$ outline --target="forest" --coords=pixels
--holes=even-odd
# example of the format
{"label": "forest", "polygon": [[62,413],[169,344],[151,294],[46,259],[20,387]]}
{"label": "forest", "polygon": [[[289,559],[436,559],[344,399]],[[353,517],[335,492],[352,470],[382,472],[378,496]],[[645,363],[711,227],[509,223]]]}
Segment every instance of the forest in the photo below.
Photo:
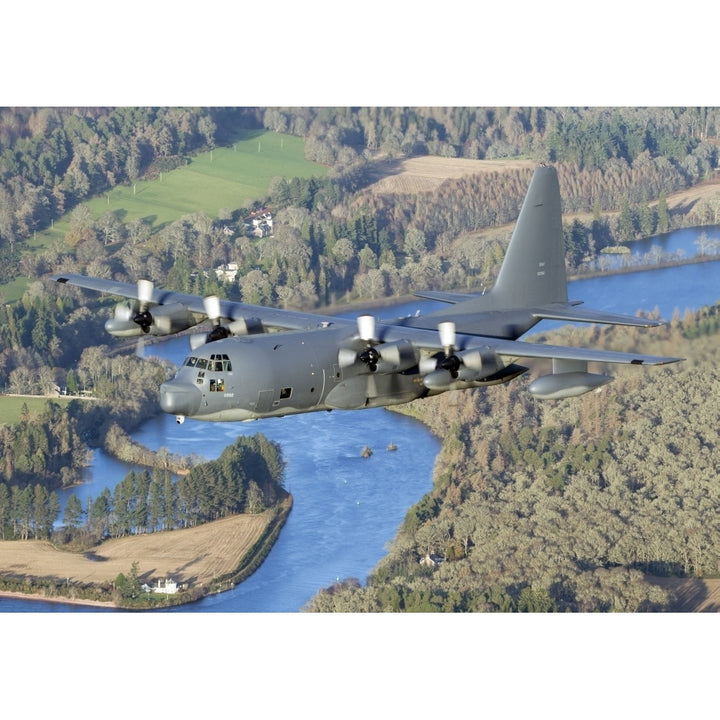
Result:
{"label": "forest", "polygon": [[[241,436],[215,460],[197,464],[177,478],[163,465],[161,454],[152,470],[130,471],[112,492],[106,487],[97,498],[89,498],[85,508],[74,494],[70,495],[61,519],[57,492],[49,491],[41,484],[11,485],[0,481],[0,540],[50,539],[59,544],[73,543],[88,547],[108,538],[115,538],[127,535],[191,527],[239,513],[260,513],[282,501],[288,495],[283,486],[284,463],[280,447],[261,434],[249,437]],[[57,520],[62,522],[61,529],[53,529]]]}
{"label": "forest", "polygon": [[353,612],[626,612],[661,611],[670,607],[673,597],[650,581],[652,576],[717,577],[720,573],[717,549],[720,539],[717,401],[720,383],[716,360],[717,334],[720,329],[720,304],[680,318],[640,338],[629,329],[569,328],[544,335],[542,340],[623,349],[683,353],[689,360],[673,368],[654,373],[620,372],[606,390],[571,400],[534,404],[520,381],[489,393],[482,390],[443,395],[406,408],[444,439],[431,491],[410,509],[386,556],[363,584],[351,577],[318,593],[307,610]]}

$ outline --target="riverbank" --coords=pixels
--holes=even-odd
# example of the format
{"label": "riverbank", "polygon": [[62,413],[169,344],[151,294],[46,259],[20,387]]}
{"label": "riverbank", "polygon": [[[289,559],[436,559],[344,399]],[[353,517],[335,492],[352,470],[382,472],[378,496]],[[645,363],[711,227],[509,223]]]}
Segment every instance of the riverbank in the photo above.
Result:
{"label": "riverbank", "polygon": [[[52,596],[48,596],[41,594],[7,591],[0,590],[0,599],[25,600],[41,602],[48,602],[69,605],[94,607],[110,609],[118,609],[114,602],[107,602],[79,599],[73,599],[65,597]],[[0,601],[0,611],[2,611],[2,605]]]}
{"label": "riverbank", "polygon": [[[172,580],[180,589],[179,594],[163,598],[159,605],[193,602],[207,595],[228,590],[244,580],[258,568],[272,548],[292,508],[292,497],[290,496],[279,506],[256,515],[236,515],[192,528],[130,536],[105,541],[88,552],[80,553],[66,552],[49,542],[36,540],[0,542],[0,576],[6,583],[27,586],[28,592],[12,589],[0,590],[0,598],[29,599],[108,608],[137,608],[136,604],[113,594],[114,582],[120,574],[129,575],[136,562],[139,583],[154,587],[166,580]],[[114,598],[106,601],[81,596],[94,593]]]}

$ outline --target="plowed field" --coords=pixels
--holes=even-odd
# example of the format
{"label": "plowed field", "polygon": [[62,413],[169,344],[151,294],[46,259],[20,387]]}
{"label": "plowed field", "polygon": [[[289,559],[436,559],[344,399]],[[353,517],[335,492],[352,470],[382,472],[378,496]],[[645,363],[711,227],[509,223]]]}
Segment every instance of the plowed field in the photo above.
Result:
{"label": "plowed field", "polygon": [[371,191],[379,194],[388,193],[414,193],[434,190],[446,179],[487,172],[505,171],[510,169],[525,168],[534,169],[538,164],[531,160],[506,159],[490,160],[476,160],[460,158],[445,158],[433,156],[424,156],[380,165],[380,171],[387,174],[375,182],[371,187]]}
{"label": "plowed field", "polygon": [[155,586],[158,579],[173,578],[178,584],[187,583],[192,587],[208,583],[214,578],[235,570],[244,556],[261,535],[272,516],[270,512],[259,515],[244,515],[234,516],[193,528],[131,536],[106,541],[91,554],[79,554],[60,551],[46,541],[0,541],[0,573],[15,576],[52,577],[79,583],[105,583],[113,581],[119,573],[128,574],[133,562],[137,561],[141,580]]}

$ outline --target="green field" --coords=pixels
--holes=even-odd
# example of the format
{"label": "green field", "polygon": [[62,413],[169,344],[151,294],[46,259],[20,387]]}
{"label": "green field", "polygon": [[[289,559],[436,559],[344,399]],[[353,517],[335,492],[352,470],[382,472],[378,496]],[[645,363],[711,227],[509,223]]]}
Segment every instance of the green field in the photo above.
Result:
{"label": "green field", "polygon": [[17,276],[16,278],[9,282],[0,286],[0,303],[13,303],[21,299],[24,293],[26,292],[31,281],[29,278],[22,276]]}
{"label": "green field", "polygon": [[[23,405],[27,405],[28,410],[32,413],[40,413],[44,410],[49,398],[44,397],[14,396],[0,396],[0,425],[11,425],[19,423],[21,419]],[[69,402],[74,398],[66,397],[51,398],[54,402],[65,403]]]}
{"label": "green field", "polygon": [[[107,209],[115,212],[123,223],[137,217],[151,223],[153,232],[187,214],[202,211],[210,217],[216,217],[222,208],[235,209],[248,206],[267,195],[271,180],[278,175],[287,178],[299,177],[326,176],[327,168],[304,159],[304,139],[272,132],[247,132],[230,147],[218,148],[190,159],[186,165],[161,175],[156,179],[119,186],[100,196],[85,202],[97,220]],[[53,239],[62,238],[69,229],[70,213],[54,223],[53,228],[39,233],[27,244],[31,247],[43,247]]]}

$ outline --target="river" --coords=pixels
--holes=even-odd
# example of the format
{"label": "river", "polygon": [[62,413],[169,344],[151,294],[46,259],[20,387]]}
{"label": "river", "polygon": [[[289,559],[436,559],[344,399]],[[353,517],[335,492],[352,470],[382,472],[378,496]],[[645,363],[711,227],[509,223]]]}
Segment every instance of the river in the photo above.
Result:
{"label": "river", "polygon": [[[281,445],[287,464],[285,485],[294,497],[293,510],[277,542],[259,570],[235,589],[177,609],[181,612],[297,612],[321,589],[340,579],[354,577],[363,582],[385,553],[408,509],[432,488],[432,468],[441,444],[421,423],[381,408],[351,412],[315,413],[248,423],[219,424],[191,421],[178,426],[171,416],[159,416],[145,423],[134,437],[154,450],[163,446],[176,453],[195,452],[209,459],[216,457],[239,435],[261,432]],[[720,262],[709,262],[572,281],[568,289],[571,299],[583,299],[588,307],[623,313],[658,309],[661,316],[669,320],[677,309],[681,313],[715,303],[720,297]],[[71,490],[85,503],[88,496],[96,497],[105,485],[112,488],[130,469],[96,451],[85,484]],[[648,252],[655,241],[660,252],[681,253],[687,259],[697,253],[697,236],[719,237],[720,228],[685,229],[644,241],[640,252]],[[94,609],[60,603],[0,598],[0,612],[87,612]],[[428,311],[439,304],[418,300],[381,311],[384,318]],[[173,339],[152,348],[178,363],[187,352],[187,339]],[[365,444],[374,450],[373,456],[365,460],[359,455]],[[542,331],[560,323],[544,323],[537,327]],[[393,453],[386,449],[390,442],[398,446]],[[69,491],[60,500],[64,504]]]}

